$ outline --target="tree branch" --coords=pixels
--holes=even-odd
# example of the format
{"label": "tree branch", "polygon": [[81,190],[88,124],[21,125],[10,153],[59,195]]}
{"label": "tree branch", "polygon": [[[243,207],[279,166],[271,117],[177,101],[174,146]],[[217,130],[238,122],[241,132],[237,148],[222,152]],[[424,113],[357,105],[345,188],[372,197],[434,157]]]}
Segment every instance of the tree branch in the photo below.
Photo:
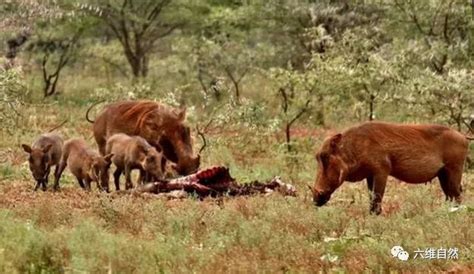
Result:
{"label": "tree branch", "polygon": [[443,1],[440,1],[440,3],[437,8],[433,17],[430,28],[429,27],[428,35],[434,35],[434,29],[436,25],[437,19],[443,5]]}
{"label": "tree branch", "polygon": [[311,101],[312,100],[308,99],[305,104],[303,108],[300,111],[293,119],[289,121],[288,125],[290,125],[290,126],[295,122],[304,114],[309,110],[309,105]]}
{"label": "tree branch", "polygon": [[230,66],[226,66],[225,65],[224,70],[232,82],[234,86],[235,91],[237,99],[238,100],[239,100],[240,94],[239,82],[234,76],[229,67]]}
{"label": "tree branch", "polygon": [[46,82],[48,78],[47,75],[46,67],[47,61],[49,58],[49,54],[47,53],[45,53],[45,56],[44,54],[42,64],[43,78]]}
{"label": "tree branch", "polygon": [[153,22],[157,19],[161,12],[164,7],[168,5],[171,1],[169,0],[163,0],[155,6],[147,17],[147,22],[143,24],[141,32],[141,34],[145,33]]}
{"label": "tree branch", "polygon": [[282,106],[284,113],[286,114],[288,110],[288,97],[284,88],[280,88],[279,91],[279,92],[282,96],[283,99]]}
{"label": "tree branch", "polygon": [[443,32],[443,36],[447,45],[451,44],[451,41],[449,35],[449,17],[453,2],[454,1],[450,1],[448,5],[448,8],[445,14],[444,19]]}

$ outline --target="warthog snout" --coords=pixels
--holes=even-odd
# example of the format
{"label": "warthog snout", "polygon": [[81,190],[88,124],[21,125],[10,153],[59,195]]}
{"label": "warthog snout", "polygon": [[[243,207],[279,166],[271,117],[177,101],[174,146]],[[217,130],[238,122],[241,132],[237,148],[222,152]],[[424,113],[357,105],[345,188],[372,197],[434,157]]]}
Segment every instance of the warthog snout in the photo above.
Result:
{"label": "warthog snout", "polygon": [[325,205],[330,199],[331,195],[329,194],[317,192],[316,191],[313,195],[313,203],[318,207]]}
{"label": "warthog snout", "polygon": [[188,159],[182,159],[184,160],[178,162],[176,166],[174,166],[174,169],[181,175],[188,175],[194,173],[199,169],[200,163],[200,154],[196,156]]}

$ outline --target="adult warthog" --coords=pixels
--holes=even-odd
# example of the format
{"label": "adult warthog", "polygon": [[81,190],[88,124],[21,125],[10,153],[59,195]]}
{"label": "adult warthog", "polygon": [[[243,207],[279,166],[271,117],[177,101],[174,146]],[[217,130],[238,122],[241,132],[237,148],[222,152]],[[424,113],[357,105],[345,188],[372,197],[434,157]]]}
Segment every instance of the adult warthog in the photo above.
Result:
{"label": "adult warthog", "polygon": [[381,205],[388,176],[392,176],[402,181],[412,184],[424,183],[438,177],[446,199],[461,202],[461,181],[464,164],[468,153],[468,140],[473,139],[462,134],[457,131],[441,125],[415,125],[378,122],[368,122],[348,129],[325,140],[316,155],[318,166],[318,170],[315,184],[312,189],[315,206],[322,206],[328,202],[333,192],[345,181],[355,182],[366,179],[371,196],[371,213],[381,214]]}
{"label": "adult warthog", "polygon": [[186,175],[194,172],[199,168],[200,162],[200,155],[194,155],[193,150],[192,141],[190,128],[184,123],[186,115],[186,110],[173,108],[151,101],[122,101],[106,105],[102,111],[98,115],[94,122],[88,117],[88,113],[94,105],[89,108],[86,114],[86,119],[93,124],[93,133],[101,154],[104,155],[108,138],[117,133],[123,133],[132,136],[140,136],[159,151],[163,151],[165,158],[177,164],[173,166],[180,175]]}

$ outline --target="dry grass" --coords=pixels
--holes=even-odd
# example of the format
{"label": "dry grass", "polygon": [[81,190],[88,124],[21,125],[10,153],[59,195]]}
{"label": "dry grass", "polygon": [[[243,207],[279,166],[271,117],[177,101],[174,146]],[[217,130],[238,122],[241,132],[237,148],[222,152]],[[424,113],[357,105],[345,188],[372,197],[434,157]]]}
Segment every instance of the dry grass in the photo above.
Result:
{"label": "dry grass", "polygon": [[[295,198],[280,195],[198,200],[165,200],[151,195],[137,196],[91,193],[82,191],[68,173],[62,180],[60,192],[32,192],[33,186],[19,143],[31,141],[39,132],[43,132],[66,117],[71,120],[61,131],[66,137],[83,136],[93,145],[90,135],[90,126],[82,119],[86,106],[69,105],[60,107],[56,105],[43,110],[45,115],[58,115],[43,123],[40,116],[31,116],[15,137],[3,138],[0,191],[0,272],[69,273],[83,272],[98,273],[109,271],[114,273],[199,272],[314,272],[321,271],[355,273],[360,272],[437,272],[470,273],[474,271],[473,241],[474,175],[465,173],[464,179],[466,208],[450,213],[450,204],[446,204],[437,180],[431,184],[414,186],[390,180],[384,201],[382,217],[368,215],[368,196],[365,183],[343,185],[334,195],[328,206],[315,209],[305,185],[314,179],[315,165],[312,152],[325,135],[325,131],[298,129],[295,147],[297,153],[287,155],[275,136],[241,132],[239,136],[217,131],[209,135],[209,146],[204,155],[203,166],[214,164],[228,164],[233,176],[242,182],[281,175],[283,179],[297,186],[300,195]],[[459,260],[411,260],[403,262],[391,257],[390,247],[401,244],[409,253],[419,248],[457,247],[459,251]],[[28,109],[27,114],[38,113],[39,109]]]}
{"label": "dry grass", "polygon": [[[414,187],[391,182],[384,205],[384,215],[378,217],[369,215],[365,187],[360,185],[347,185],[341,189],[327,207],[315,210],[305,192],[296,198],[282,197],[278,195],[216,199],[208,199],[204,201],[159,199],[151,195],[139,196],[87,193],[74,185],[65,185],[60,192],[32,192],[32,183],[27,181],[8,181],[0,185],[0,217],[2,224],[0,243],[3,248],[3,257],[0,261],[2,271],[35,271],[42,269],[47,272],[84,270],[88,272],[102,272],[110,269],[116,272],[154,272],[161,269],[166,272],[253,272],[258,271],[283,272],[287,271],[310,272],[320,269],[350,272],[399,270],[403,272],[448,271],[469,273],[473,268],[472,245],[474,233],[471,227],[473,216],[466,208],[449,214],[449,206],[443,202],[438,184]],[[459,247],[460,259],[451,261],[429,260],[398,261],[389,255],[390,247],[399,243],[408,250],[431,247]],[[326,259],[328,254],[334,257],[334,262]],[[472,207],[472,199],[468,198],[466,203]],[[472,193],[473,188],[469,187],[466,193]]]}

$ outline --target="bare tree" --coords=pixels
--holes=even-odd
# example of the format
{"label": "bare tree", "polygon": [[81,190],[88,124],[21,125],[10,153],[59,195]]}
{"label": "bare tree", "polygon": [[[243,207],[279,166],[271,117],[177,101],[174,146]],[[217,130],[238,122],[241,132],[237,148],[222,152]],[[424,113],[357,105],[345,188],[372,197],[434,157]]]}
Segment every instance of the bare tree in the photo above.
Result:
{"label": "bare tree", "polygon": [[240,100],[240,92],[241,94],[240,88],[240,84],[242,80],[245,76],[249,70],[249,67],[244,67],[242,73],[241,71],[239,75],[236,70],[234,70],[229,66],[225,66],[223,70],[227,73],[226,74],[231,81],[234,87],[235,94],[237,102],[238,104]]}
{"label": "bare tree", "polygon": [[45,98],[56,94],[57,90],[57,85],[59,78],[61,72],[64,68],[72,59],[75,53],[75,49],[81,34],[80,31],[73,35],[73,37],[69,39],[59,40],[39,41],[35,43],[34,47],[44,53],[41,65],[44,84],[43,90],[43,94]]}
{"label": "bare tree", "polygon": [[196,130],[197,134],[201,137],[202,141],[202,145],[198,153],[199,154],[201,154],[204,149],[206,148],[207,144],[206,134],[214,120],[214,119],[211,118],[203,128],[201,128],[198,126],[196,126]]}
{"label": "bare tree", "polygon": [[310,109],[311,98],[307,99],[304,104],[293,116],[289,117],[287,116],[291,114],[289,114],[289,109],[290,101],[289,96],[290,96],[285,88],[280,88],[279,91],[282,101],[282,108],[284,115],[289,118],[285,121],[285,138],[288,152],[291,152],[291,128],[296,121],[300,119],[303,115],[309,111]]}

